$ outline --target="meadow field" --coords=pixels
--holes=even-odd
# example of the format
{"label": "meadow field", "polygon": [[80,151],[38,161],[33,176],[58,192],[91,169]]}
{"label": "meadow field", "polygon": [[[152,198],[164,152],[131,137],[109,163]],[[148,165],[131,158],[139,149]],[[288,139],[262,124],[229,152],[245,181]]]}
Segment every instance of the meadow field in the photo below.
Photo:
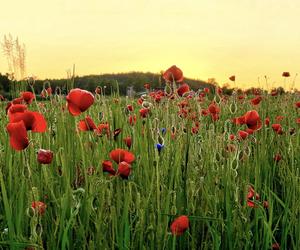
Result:
{"label": "meadow field", "polygon": [[268,92],[257,89],[250,91],[236,91],[230,96],[224,94],[219,86],[192,91],[184,81],[180,68],[172,67],[164,73],[165,90],[153,90],[150,83],[145,84],[146,95],[133,98],[119,96],[118,91],[107,97],[99,87],[92,93],[70,85],[67,96],[61,95],[59,89],[52,90],[50,85],[44,87],[42,101],[35,99],[34,85],[26,85],[27,90],[22,90],[17,86],[14,90],[15,99],[1,101],[0,157],[0,249],[237,249],[300,249],[300,211],[299,198],[300,136],[299,93],[295,91],[283,94],[276,91]]}

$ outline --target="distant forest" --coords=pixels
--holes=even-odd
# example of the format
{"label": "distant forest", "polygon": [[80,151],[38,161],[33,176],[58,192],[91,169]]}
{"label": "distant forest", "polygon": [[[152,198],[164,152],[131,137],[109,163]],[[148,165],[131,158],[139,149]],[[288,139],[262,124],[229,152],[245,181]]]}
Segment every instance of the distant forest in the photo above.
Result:
{"label": "distant forest", "polygon": [[[94,92],[95,88],[98,86],[102,88],[103,91],[105,87],[105,94],[109,95],[117,90],[117,84],[119,87],[119,93],[126,96],[128,87],[133,87],[133,90],[137,93],[145,91],[144,84],[149,83],[152,89],[159,89],[164,88],[165,84],[160,74],[149,73],[135,72],[131,72],[129,73],[107,74],[98,75],[76,76],[74,78],[74,87],[76,87],[88,90]],[[40,94],[44,85],[47,89],[49,82],[54,92],[57,86],[60,88],[62,93],[65,94],[67,93],[69,84],[71,80],[69,79],[46,79],[44,80],[36,80],[34,84],[34,88],[37,95]],[[9,92],[10,82],[7,74],[0,74],[0,94],[5,97],[9,98]],[[185,83],[188,83],[193,90],[207,87],[212,89],[213,85],[201,80],[197,80],[185,78]]]}

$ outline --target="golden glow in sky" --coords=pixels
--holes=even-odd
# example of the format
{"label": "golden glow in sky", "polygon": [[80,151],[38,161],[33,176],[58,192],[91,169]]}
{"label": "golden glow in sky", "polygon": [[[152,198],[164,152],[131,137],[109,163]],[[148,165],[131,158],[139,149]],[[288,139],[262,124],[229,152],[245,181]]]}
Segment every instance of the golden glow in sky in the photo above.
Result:
{"label": "golden glow in sky", "polygon": [[[0,38],[9,33],[19,37],[20,41],[26,44],[27,53],[27,73],[43,78],[48,77],[53,78],[66,76],[66,72],[75,62],[77,75],[135,71],[145,71],[158,72],[175,64],[183,70],[185,76],[206,80],[214,76],[220,84],[228,82],[228,76],[236,74],[237,83],[243,86],[258,86],[258,77],[262,85],[266,74],[269,78],[269,84],[275,86],[282,85],[283,81],[281,75],[283,71],[289,71],[292,77],[287,81],[292,81],[296,73],[300,72],[300,32],[298,26],[300,22],[300,1],[296,0],[181,0],[113,0],[109,1],[97,0],[53,0],[49,1],[37,0],[15,1],[1,1],[0,26]],[[8,67],[4,56],[0,53],[0,72],[6,72]],[[296,78],[296,86],[300,88],[300,82]]]}

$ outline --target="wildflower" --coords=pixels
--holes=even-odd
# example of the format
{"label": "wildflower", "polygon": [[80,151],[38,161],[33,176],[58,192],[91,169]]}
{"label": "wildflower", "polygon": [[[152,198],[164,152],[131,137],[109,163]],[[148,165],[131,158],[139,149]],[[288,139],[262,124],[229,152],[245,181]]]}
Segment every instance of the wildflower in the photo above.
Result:
{"label": "wildflower", "polygon": [[255,202],[253,201],[258,200],[260,199],[260,195],[259,194],[255,192],[254,188],[250,185],[248,188],[247,199],[247,205],[250,207],[255,208],[256,206]]}
{"label": "wildflower", "polygon": [[131,166],[128,162],[124,161],[121,161],[118,165],[118,169],[117,174],[121,176],[121,178],[126,179],[128,179],[129,174],[130,176],[131,170]]}
{"label": "wildflower", "polygon": [[245,131],[241,130],[239,131],[238,132],[239,138],[243,139],[244,141],[248,136],[249,134]]}
{"label": "wildflower", "polygon": [[276,132],[276,133],[281,135],[282,133],[283,135],[283,130],[281,124],[273,124],[272,127],[273,131]]}
{"label": "wildflower", "polygon": [[183,215],[178,217],[171,223],[170,229],[173,235],[179,236],[183,234],[189,227],[189,220],[187,216]]}
{"label": "wildflower", "polygon": [[26,128],[26,130],[30,130],[33,132],[45,132],[47,128],[47,123],[44,117],[41,113],[37,112],[29,111],[25,110],[24,112],[17,112],[9,115],[9,117],[10,123],[14,123],[16,122],[23,121]]}
{"label": "wildflower", "polygon": [[157,149],[159,153],[160,153],[163,148],[164,148],[164,144],[157,143],[156,146]]}
{"label": "wildflower", "polygon": [[131,137],[127,136],[129,137],[124,138],[123,140],[126,145],[127,145],[128,149],[130,149],[132,144],[132,140]]}
{"label": "wildflower", "polygon": [[86,118],[84,119],[79,121],[77,126],[80,131],[93,131],[97,128],[94,122],[91,118],[92,117],[86,116]]}
{"label": "wildflower", "polygon": [[135,158],[134,154],[126,150],[117,148],[119,149],[112,150],[110,153],[110,158],[116,162],[116,163],[120,163],[120,162],[124,161],[128,163],[132,163],[135,159]]}
{"label": "wildflower", "polygon": [[10,144],[12,148],[19,151],[25,149],[29,144],[26,128],[23,121],[21,119],[20,121],[12,123],[9,123],[6,128],[9,134],[10,138]]}
{"label": "wildflower", "polygon": [[168,82],[174,82],[172,81],[178,82],[182,82],[183,80],[183,72],[177,67],[175,66],[177,65],[173,65],[173,66],[166,70],[163,74],[163,78]]}
{"label": "wildflower", "polygon": [[256,106],[257,105],[261,102],[262,98],[261,96],[258,96],[250,100],[252,105]]}
{"label": "wildflower", "polygon": [[188,84],[184,83],[177,89],[177,91],[178,95],[182,97],[184,94],[190,91],[190,88]]}
{"label": "wildflower", "polygon": [[103,172],[107,172],[113,175],[115,174],[115,171],[113,167],[113,163],[111,161],[107,160],[106,160],[102,162],[102,168]]}
{"label": "wildflower", "polygon": [[111,175],[115,175],[116,172],[113,167],[113,163],[111,161],[107,160],[106,160],[102,162],[102,168],[103,172],[107,172],[111,174]]}
{"label": "wildflower", "polygon": [[79,115],[83,112],[87,110],[94,102],[94,97],[91,92],[77,88],[75,88],[70,91],[66,98],[67,102],[68,109],[71,115],[75,116]]}
{"label": "wildflower", "polygon": [[38,162],[41,164],[50,164],[52,162],[53,156],[53,152],[49,150],[39,149],[37,157]]}
{"label": "wildflower", "polygon": [[33,93],[29,91],[25,91],[27,92],[22,92],[21,94],[21,98],[28,104],[32,103],[32,102],[35,97]]}
{"label": "wildflower", "polygon": [[255,110],[250,110],[252,111],[248,111],[244,116],[245,123],[249,129],[255,130],[260,129],[262,125],[258,112]]}
{"label": "wildflower", "polygon": [[46,211],[46,207],[47,207],[45,203],[40,201],[33,201],[31,205],[31,208],[39,215],[44,215],[45,211]]}

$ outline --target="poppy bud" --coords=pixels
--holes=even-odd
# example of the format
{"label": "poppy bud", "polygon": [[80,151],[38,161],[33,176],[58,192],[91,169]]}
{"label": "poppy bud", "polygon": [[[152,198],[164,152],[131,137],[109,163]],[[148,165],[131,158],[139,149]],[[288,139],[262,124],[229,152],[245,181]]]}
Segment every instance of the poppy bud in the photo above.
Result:
{"label": "poppy bud", "polygon": [[41,164],[50,164],[52,161],[53,156],[53,152],[49,150],[39,149],[37,157],[38,162]]}
{"label": "poppy bud", "polygon": [[173,235],[179,236],[183,234],[189,227],[189,220],[187,216],[183,215],[178,217],[171,223],[170,229]]}
{"label": "poppy bud", "polygon": [[132,144],[132,140],[131,137],[127,137],[123,139],[124,142],[127,146],[129,150],[130,149]]}
{"label": "poppy bud", "polygon": [[233,75],[228,78],[230,79],[228,80],[235,81],[235,75]]}

